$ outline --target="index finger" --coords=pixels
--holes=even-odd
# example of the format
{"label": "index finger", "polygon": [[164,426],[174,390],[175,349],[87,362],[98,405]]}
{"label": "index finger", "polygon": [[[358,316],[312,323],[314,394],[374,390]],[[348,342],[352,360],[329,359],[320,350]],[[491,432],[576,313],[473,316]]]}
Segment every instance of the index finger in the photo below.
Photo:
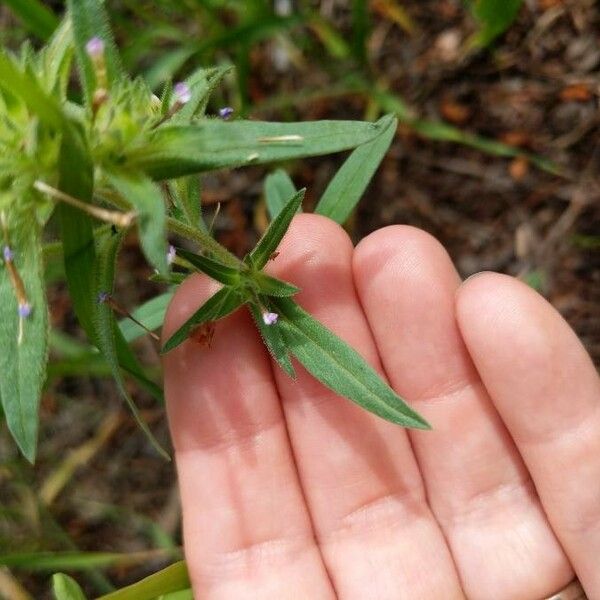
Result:
{"label": "index finger", "polygon": [[[293,589],[298,597],[326,599],[332,597],[331,587],[320,556],[300,488],[279,400],[273,380],[269,359],[245,309],[217,323],[212,345],[207,348],[190,339],[164,357],[165,389],[169,420],[175,451],[183,511],[185,552],[196,598],[287,598]],[[204,276],[193,276],[180,287],[171,303],[165,320],[164,339],[168,338],[198,306],[217,290],[216,284]]]}

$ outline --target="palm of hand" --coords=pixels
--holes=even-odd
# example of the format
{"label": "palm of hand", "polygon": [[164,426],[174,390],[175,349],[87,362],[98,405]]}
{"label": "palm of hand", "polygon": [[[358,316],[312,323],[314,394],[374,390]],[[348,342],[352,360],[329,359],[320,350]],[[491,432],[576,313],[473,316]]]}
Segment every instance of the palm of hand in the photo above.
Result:
{"label": "palm of hand", "polygon": [[[427,234],[408,227],[390,227],[372,234],[354,249],[342,229],[322,218],[304,214],[296,218],[271,269],[276,275],[301,287],[300,304],[364,355],[434,427],[432,432],[405,431],[332,394],[300,369],[295,383],[272,365],[245,310],[219,322],[210,350],[189,341],[165,357],[165,386],[181,488],[186,554],[196,598],[357,599],[545,598],[568,583],[576,571],[590,598],[600,598],[600,396],[600,382],[593,365],[573,333],[548,304],[525,286],[505,276],[484,274],[462,285],[444,249]],[[216,288],[204,277],[193,277],[181,287],[166,316],[166,337]]]}

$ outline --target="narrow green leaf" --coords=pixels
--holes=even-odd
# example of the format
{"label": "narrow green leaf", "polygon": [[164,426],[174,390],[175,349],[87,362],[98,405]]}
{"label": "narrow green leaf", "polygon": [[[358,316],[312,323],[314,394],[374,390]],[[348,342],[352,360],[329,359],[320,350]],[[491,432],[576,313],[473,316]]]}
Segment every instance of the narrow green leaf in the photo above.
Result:
{"label": "narrow green leaf", "polygon": [[165,84],[160,100],[161,100],[161,105],[160,114],[164,116],[168,114],[171,105],[173,90],[173,82],[169,79]]}
{"label": "narrow green leaf", "polygon": [[192,588],[187,589],[163,595],[158,598],[158,600],[194,600]]}
{"label": "narrow green leaf", "polygon": [[[60,552],[14,553],[0,555],[0,564],[13,568],[21,569],[32,572],[57,571],[88,571],[95,568],[123,567],[148,563],[148,552],[119,553],[78,551],[62,551]],[[151,550],[152,558],[179,558],[180,553],[177,549]],[[183,581],[180,589],[187,587]]]}
{"label": "narrow green leaf", "polygon": [[160,188],[153,182],[142,174],[122,171],[118,172],[112,171],[106,175],[110,183],[136,210],[141,246],[144,253],[149,262],[162,274],[166,274],[168,271],[166,241],[166,206]]}
{"label": "narrow green leaf", "polygon": [[[126,389],[120,367],[117,351],[117,340],[122,340],[115,318],[114,314],[108,302],[96,302],[94,319],[95,335],[98,347],[110,366],[119,391],[129,407],[139,426],[160,455],[169,460],[169,456],[161,447],[142,418],[135,404]],[[107,234],[99,241],[95,267],[95,275],[97,283],[96,297],[106,293],[111,293],[114,280],[116,257],[125,232],[123,231],[118,234]]]}
{"label": "narrow green leaf", "polygon": [[167,226],[170,232],[184,237],[198,244],[202,250],[218,258],[219,262],[232,266],[239,266],[241,262],[237,257],[216,241],[211,235],[201,229],[189,225],[172,217],[167,217]]}
{"label": "narrow green leaf", "polygon": [[471,47],[482,48],[489,46],[493,40],[506,31],[516,18],[522,5],[522,0],[471,0],[472,10],[475,17],[479,22],[480,26],[479,31],[474,34],[467,42],[467,46]]}
{"label": "narrow green leaf", "polygon": [[164,397],[162,388],[153,381],[149,379],[143,371],[135,355],[122,335],[120,329],[115,326],[114,331],[117,359],[120,366],[125,372],[133,377],[141,387],[146,391],[156,400],[160,403],[164,405]]}
{"label": "narrow green leaf", "polygon": [[296,374],[289,356],[289,351],[282,335],[280,327],[277,323],[270,325],[266,325],[263,319],[261,309],[253,303],[248,303],[248,307],[264,342],[272,357],[290,377],[295,378]]}
{"label": "narrow green leaf", "polygon": [[262,164],[296,158],[334,153],[356,147],[371,140],[381,133],[382,124],[350,121],[324,121],[293,123],[272,123],[237,120],[228,123],[215,119],[208,119],[195,125],[185,126],[174,126],[166,125],[157,129],[144,142],[130,150],[126,158],[127,164],[136,170],[143,170],[155,179],[167,179],[205,171],[237,166]]}
{"label": "narrow green leaf", "polygon": [[245,300],[241,294],[233,288],[229,287],[224,287],[213,295],[172,335],[162,348],[161,353],[167,353],[185,341],[194,328],[204,323],[215,321],[228,315],[236,310],[243,304]]}
{"label": "narrow green leaf", "polygon": [[[95,330],[93,323],[95,283],[93,277],[93,267],[95,259],[95,250],[92,223],[90,216],[62,202],[58,207],[63,247],[63,254],[69,294],[79,321],[89,337],[93,342]],[[59,189],[64,192],[84,202],[88,202],[92,199],[93,185],[93,168],[87,145],[81,128],[72,124],[69,135],[63,138],[59,160]]]}
{"label": "narrow green leaf", "polygon": [[67,0],[67,5],[72,21],[76,53],[79,65],[82,85],[87,105],[91,106],[92,99],[96,86],[96,74],[91,60],[86,51],[86,45],[90,39],[97,37],[103,40],[105,47],[105,58],[107,77],[109,87],[123,76],[123,70],[117,48],[111,31],[107,14],[105,10],[104,2],[97,0]]}
{"label": "narrow green leaf", "polygon": [[[46,365],[48,353],[48,314],[43,277],[42,249],[40,239],[41,233],[37,222],[31,218],[8,219],[13,255],[12,272],[7,262],[0,267],[0,382],[0,395],[8,427],[21,451],[32,464],[35,460],[38,426],[38,410],[42,386],[46,375]],[[19,318],[18,308],[19,304],[11,273],[15,272],[22,281],[27,301],[33,310],[27,318]]]}
{"label": "narrow green leaf", "polygon": [[59,131],[65,127],[65,120],[59,104],[53,97],[45,93],[35,78],[29,73],[23,73],[17,67],[14,60],[6,54],[4,50],[0,49],[0,86],[22,99],[28,107],[30,111],[39,117],[41,121]]}
{"label": "narrow green leaf", "polygon": [[70,72],[73,53],[71,20],[66,16],[56,29],[47,45],[42,53],[43,66],[41,70],[41,74],[45,79],[47,83],[47,89],[55,94],[61,99],[65,99]]}
{"label": "narrow green leaf", "polygon": [[202,218],[201,193],[201,186],[199,176],[193,175],[176,179],[169,182],[169,187],[177,208],[180,212],[185,222],[193,227],[200,227],[202,231],[207,232],[206,226]]}
{"label": "narrow green leaf", "polygon": [[290,299],[278,298],[271,300],[280,316],[276,326],[280,328],[289,352],[294,355],[311,374],[329,388],[375,414],[391,422],[407,427],[422,429],[430,429],[429,424],[403,401],[379,376],[357,352],[317,321]]}
{"label": "narrow green leaf", "polygon": [[[132,316],[141,323],[147,327],[150,331],[154,331],[162,326],[167,308],[174,294],[174,291],[169,291],[151,299],[132,312]],[[146,330],[128,318],[124,318],[119,323],[119,327],[125,340],[130,343],[135,340],[147,334]]]}
{"label": "narrow green leaf", "polygon": [[262,269],[267,263],[272,255],[276,250],[289,227],[293,218],[301,204],[304,197],[305,190],[303,188],[287,201],[286,206],[280,211],[276,218],[272,221],[262,237],[253,250],[249,253],[247,261],[256,269]]}
{"label": "narrow green leaf", "polygon": [[4,0],[5,2],[20,19],[29,31],[44,41],[50,37],[58,25],[58,19],[54,13],[39,0]]}
{"label": "narrow green leaf", "polygon": [[553,174],[561,175],[561,169],[554,163],[548,159],[538,155],[526,152],[521,149],[484,136],[460,129],[445,122],[418,118],[415,111],[400,98],[392,93],[376,89],[372,92],[374,98],[382,109],[388,112],[393,112],[398,118],[400,122],[404,123],[421,135],[429,139],[462,144],[495,156],[524,156],[537,167]]}
{"label": "narrow green leaf", "polygon": [[52,582],[53,592],[55,600],[86,600],[86,597],[81,589],[74,579],[62,573],[53,574]]}
{"label": "narrow green leaf", "polygon": [[178,256],[182,257],[194,267],[214,279],[226,285],[235,285],[239,282],[241,277],[239,269],[225,265],[213,259],[200,255],[194,253],[178,247],[176,250]]}
{"label": "narrow green leaf", "polygon": [[418,119],[409,124],[417,133],[429,139],[462,144],[496,156],[507,157],[524,156],[533,164],[544,171],[560,175],[561,171],[560,167],[545,157],[526,152],[519,148],[482,136],[463,130],[442,121],[434,121],[423,119]]}
{"label": "narrow green leaf", "polygon": [[179,124],[190,123],[192,119],[203,115],[209,98],[215,88],[219,85],[222,80],[233,68],[232,66],[220,66],[220,67],[205,69],[199,69],[185,80],[191,91],[191,99],[172,117],[171,122]]}
{"label": "narrow green leaf", "polygon": [[296,286],[281,280],[272,277],[261,271],[253,274],[251,279],[260,287],[260,293],[267,296],[284,297],[289,297],[297,294],[300,290]]}
{"label": "narrow green leaf", "polygon": [[101,597],[97,600],[153,600],[162,595],[189,589],[190,583],[187,567],[184,561],[180,561],[134,584]]}
{"label": "narrow green leaf", "polygon": [[367,44],[370,26],[368,4],[368,0],[351,0],[353,32],[352,47],[355,58],[362,63],[365,63],[367,59]]}
{"label": "narrow green leaf", "polygon": [[[95,277],[96,253],[92,222],[88,215],[66,204],[61,204],[58,208],[60,218],[65,270],[70,297],[79,320],[91,341],[101,349],[97,339],[95,322],[97,287]],[[79,127],[71,123],[63,140],[59,164],[60,172],[59,189],[83,201],[89,201],[92,196],[93,184],[93,176],[89,154]],[[114,324],[114,343],[118,362],[124,370],[136,379],[141,386],[160,402],[163,398],[161,389],[146,377],[133,353]]]}
{"label": "narrow green leaf", "polygon": [[397,120],[389,115],[381,118],[380,123],[387,123],[387,127],[377,138],[355,149],[335,175],[326,189],[317,206],[315,212],[330,218],[338,223],[343,224],[350,215],[359,201],[388,150],[397,129]]}
{"label": "narrow green leaf", "polygon": [[266,178],[264,186],[266,203],[271,219],[274,219],[284,207],[287,202],[297,191],[289,175],[283,169],[278,169]]}

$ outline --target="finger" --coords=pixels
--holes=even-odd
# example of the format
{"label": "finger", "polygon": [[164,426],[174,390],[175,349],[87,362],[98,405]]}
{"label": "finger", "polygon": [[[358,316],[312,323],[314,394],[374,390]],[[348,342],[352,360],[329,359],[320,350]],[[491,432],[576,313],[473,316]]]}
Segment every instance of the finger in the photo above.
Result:
{"label": "finger", "polygon": [[457,297],[458,318],[462,333],[483,380],[528,467],[551,524],[568,555],[590,598],[600,597],[600,570],[597,565],[600,554],[600,380],[589,357],[573,332],[556,311],[528,286],[506,276],[483,273],[464,284]]}
{"label": "finger", "polygon": [[[185,551],[196,598],[331,598],[332,591],[317,547],[298,481],[280,405],[268,359],[247,313],[239,312],[217,324],[212,345],[208,348],[190,339],[164,357],[165,389],[170,426],[175,450],[183,510]],[[180,287],[167,312],[164,335],[168,337],[218,288],[206,278],[197,276],[191,278]]]}
{"label": "finger", "polygon": [[357,290],[375,338],[386,371],[394,388],[411,402],[433,426],[433,431],[410,434],[425,483],[429,502],[446,535],[468,598],[533,598],[548,595],[569,581],[572,572],[549,526],[514,445],[492,405],[463,344],[455,319],[454,299],[460,280],[445,250],[432,236],[412,227],[392,226],[370,235],[359,244],[354,254],[354,271]]}
{"label": "finger", "polygon": [[[277,378],[301,481],[324,558],[339,598],[359,598],[396,599],[408,589],[411,598],[460,598],[462,593],[446,544],[427,506],[419,473],[405,431],[369,413],[325,388],[300,368],[297,382],[292,382],[282,371]],[[294,221],[280,248],[280,253],[273,266],[276,274],[301,287],[297,301],[316,318],[329,327],[355,348],[375,367],[379,367],[375,347],[354,290],[351,271],[352,245],[345,232],[331,221],[314,215],[300,215]]]}

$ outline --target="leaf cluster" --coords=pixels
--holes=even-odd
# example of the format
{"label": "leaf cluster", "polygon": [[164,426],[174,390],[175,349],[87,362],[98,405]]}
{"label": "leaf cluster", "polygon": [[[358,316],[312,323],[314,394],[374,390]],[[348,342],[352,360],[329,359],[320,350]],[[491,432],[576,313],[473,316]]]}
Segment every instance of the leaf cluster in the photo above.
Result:
{"label": "leaf cluster", "polygon": [[[426,423],[403,402],[352,349],[303,311],[292,298],[298,289],[263,272],[301,206],[304,190],[297,191],[285,171],[277,170],[266,179],[266,200],[273,219],[263,237],[246,257],[238,259],[212,237],[202,217],[200,175],[208,171],[269,163],[354,149],[329,185],[317,207],[317,212],[344,223],[363,193],[396,132],[396,119],[387,115],[375,123],[332,121],[300,123],[270,123],[237,119],[226,121],[205,115],[210,96],[229,69],[203,67],[179,84],[168,83],[158,98],[143,79],[131,79],[125,71],[102,3],[92,0],[69,0],[66,16],[39,53],[25,45],[18,57],[0,49],[0,213],[5,250],[4,266],[0,267],[1,357],[0,395],[7,423],[22,452],[33,462],[35,456],[39,400],[46,373],[49,331],[44,279],[44,228],[51,218],[59,223],[64,272],[75,312],[91,343],[100,351],[126,403],[156,449],[164,454],[142,420],[124,381],[130,376],[159,400],[162,392],[136,358],[129,342],[141,333],[116,320],[119,309],[113,297],[118,258],[124,238],[135,228],[141,248],[157,279],[176,286],[186,274],[200,270],[223,285],[164,345],[164,353],[183,343],[196,328],[217,321],[246,304],[273,359],[290,375],[294,377],[293,356],[324,384],[385,419],[407,426],[427,427]],[[172,289],[141,316],[152,318],[151,329],[159,325]],[[68,88],[74,66],[80,83],[80,102]],[[173,267],[168,250],[169,234],[179,239]]]}

